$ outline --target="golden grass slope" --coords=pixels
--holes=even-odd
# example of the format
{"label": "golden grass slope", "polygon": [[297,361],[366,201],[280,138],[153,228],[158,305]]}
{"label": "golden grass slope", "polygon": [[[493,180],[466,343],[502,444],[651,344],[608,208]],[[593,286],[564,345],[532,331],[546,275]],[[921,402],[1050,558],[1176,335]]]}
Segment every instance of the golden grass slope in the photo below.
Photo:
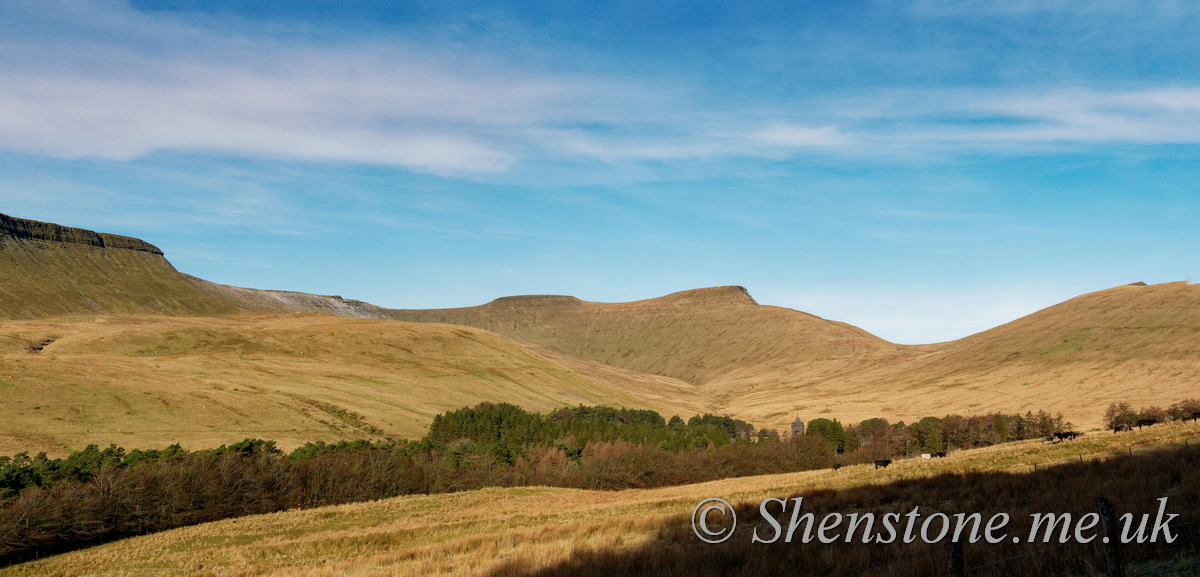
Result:
{"label": "golden grass slope", "polygon": [[[0,454],[47,451],[57,455],[95,443],[147,449],[178,442],[189,448],[207,448],[253,436],[275,440],[285,449],[316,440],[422,436],[435,414],[486,401],[515,403],[529,410],[547,410],[575,404],[602,404],[646,408],[687,416],[712,409],[706,397],[686,382],[565,358],[553,362],[503,337],[474,328],[351,319],[382,317],[380,307],[339,297],[226,286],[178,273],[156,247],[140,240],[0,215],[0,320],[0,347]],[[296,311],[329,313],[344,318],[300,314]],[[286,316],[245,316],[249,313],[279,313]]]}
{"label": "golden grass slope", "polygon": [[667,376],[701,385],[739,371],[805,364],[822,371],[841,370],[897,355],[902,348],[855,327],[794,310],[757,304],[743,287],[726,286],[685,291],[657,298],[625,303],[596,303],[563,296],[506,297],[478,307],[431,310],[391,310],[388,316],[403,320],[452,323],[476,326],[565,354],[645,373]]}
{"label": "golden grass slope", "polygon": [[[407,408],[384,420],[382,406],[401,406],[400,392],[387,393],[393,404],[371,404],[352,387],[330,402],[341,411],[368,416],[372,428],[407,436],[417,434],[435,413],[484,400],[510,401],[538,411],[553,400],[629,405],[670,414],[722,413],[784,431],[794,418],[835,417],[848,424],[875,417],[906,421],[950,414],[1060,412],[1079,428],[1100,427],[1105,407],[1113,401],[1165,406],[1200,393],[1200,287],[1183,283],[1125,286],[1083,295],[999,327],[953,342],[919,346],[895,345],[852,326],[786,308],[758,304],[743,287],[711,287],[626,303],[600,303],[553,295],[506,297],[481,306],[434,310],[391,310],[340,297],[228,287],[178,273],[156,248],[140,240],[0,216],[0,319],[56,319],[54,330],[4,324],[5,339],[21,333],[11,346],[17,352],[55,333],[102,331],[93,317],[109,315],[170,315],[181,318],[138,321],[165,326],[192,323],[196,331],[187,335],[152,332],[154,338],[193,343],[201,349],[181,348],[168,364],[172,373],[156,376],[145,358],[74,348],[74,373],[49,362],[25,377],[16,368],[0,373],[0,391],[17,392],[12,383],[40,378],[81,389],[97,386],[88,374],[109,374],[107,397],[118,397],[125,369],[137,391],[159,378],[194,391],[224,380],[213,375],[236,374],[230,385],[242,390],[299,383],[327,391],[340,390],[338,374],[394,385],[405,380],[384,378],[349,345],[371,347],[371,337],[333,338],[316,346],[308,328],[279,334],[263,360],[232,354],[241,347],[254,347],[262,335],[237,314],[315,311],[346,317],[362,317],[471,326],[503,335],[526,345],[524,351],[505,341],[514,356],[536,350],[569,384],[544,376],[533,378],[457,357],[476,354],[452,347],[426,352],[425,363],[458,367],[473,377],[450,381],[438,396],[416,387]],[[68,436],[42,435],[46,445],[27,440],[28,448],[77,446],[88,432],[128,427],[66,427]],[[327,347],[331,365],[315,378],[310,360],[279,352]],[[8,396],[0,416],[15,427],[42,422],[22,413]],[[66,393],[48,388],[20,390],[39,402]],[[391,324],[377,323],[346,330],[387,335]],[[497,370],[516,382],[503,392],[489,383]],[[588,382],[600,387],[585,395],[564,395]],[[230,413],[238,402],[253,402],[252,396],[226,398]],[[196,335],[212,329],[220,333],[208,342]],[[250,416],[263,408],[254,403],[239,410]],[[196,442],[217,439],[200,427]],[[37,427],[19,430],[29,438],[41,434]],[[278,421],[262,433],[288,429]],[[61,413],[59,422],[83,422]],[[319,430],[303,426],[296,435]],[[97,440],[129,438],[123,433]],[[112,419],[134,416],[116,411]],[[27,351],[13,358],[32,359]],[[305,399],[313,394],[291,390]]]}
{"label": "golden grass slope", "polygon": [[129,448],[155,448],[178,442],[191,449],[209,448],[251,437],[275,440],[284,449],[316,441],[422,437],[434,415],[484,401],[513,403],[538,412],[581,403],[653,408],[667,414],[694,414],[704,408],[684,383],[660,379],[635,380],[619,374],[586,375],[538,355],[501,336],[471,327],[346,318],[307,313],[206,318],[143,316],[0,322],[0,454],[46,451],[56,455],[94,443],[105,446],[111,442]]}
{"label": "golden grass slope", "polygon": [[1081,296],[972,337],[934,345],[907,346],[890,343],[854,327],[784,308],[759,305],[740,287],[714,287],[628,303],[593,303],[562,296],[512,297],[476,307],[423,311],[391,311],[396,318],[465,324],[485,328],[565,354],[686,381],[713,400],[717,410],[764,426],[785,429],[793,419],[837,418],[848,424],[875,417],[911,422],[927,416],[958,414],[1060,412],[1079,428],[1099,428],[1106,406],[1113,401],[1165,406],[1200,394],[1200,287],[1180,282],[1149,286],[1138,283]]}
{"label": "golden grass slope", "polygon": [[[991,412],[1060,411],[1080,429],[1101,427],[1105,408],[1113,401],[1127,401],[1137,409],[1155,404],[1164,408],[1184,399],[1200,396],[1200,286],[1180,282],[1146,286],[1137,283],[1082,295],[1001,326],[956,341],[911,349],[909,356],[830,379],[795,374],[789,383],[787,375],[778,375],[780,386],[764,391],[768,398],[743,397],[736,402],[743,414],[768,414],[768,409],[779,404],[768,397],[786,398],[802,415],[831,410],[831,414],[880,415],[907,419],[956,413],[965,415]],[[740,382],[715,383],[734,387]],[[759,383],[768,375],[758,374]],[[828,399],[836,394],[836,405]]]}
{"label": "golden grass slope", "polygon": [[[485,576],[508,564],[531,571],[560,563],[578,552],[673,547],[677,535],[691,532],[686,520],[699,501],[716,496],[734,503],[753,503],[819,489],[843,489],[971,471],[1024,473],[1058,463],[1097,460],[1188,442],[1194,451],[1200,437],[1200,426],[1190,422],[1123,434],[1097,434],[1078,441],[1048,445],[1032,440],[952,453],[944,460],[903,459],[885,469],[874,470],[870,464],[849,466],[838,471],[823,470],[732,479],[668,488],[606,492],[540,487],[488,489],[449,494],[409,496],[371,502],[292,511],[227,520],[124,540],[2,569],[0,575],[126,577],[174,575],[249,577],[426,575]],[[898,510],[908,511],[912,504],[902,502],[904,495],[895,495]],[[1048,504],[1046,512],[1060,512],[1057,504]]]}

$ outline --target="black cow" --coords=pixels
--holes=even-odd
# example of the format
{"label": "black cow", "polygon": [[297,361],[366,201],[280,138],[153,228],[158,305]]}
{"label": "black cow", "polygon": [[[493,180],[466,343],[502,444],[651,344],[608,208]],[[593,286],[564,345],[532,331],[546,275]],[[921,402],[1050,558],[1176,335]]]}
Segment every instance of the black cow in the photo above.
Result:
{"label": "black cow", "polygon": [[1144,426],[1151,426],[1158,422],[1154,419],[1144,418],[1140,419],[1135,423],[1140,430]]}
{"label": "black cow", "polygon": [[875,469],[883,467],[885,468],[893,462],[889,459],[877,459],[874,461]]}
{"label": "black cow", "polygon": [[1065,432],[1058,432],[1054,433],[1054,437],[1060,441],[1065,440],[1073,440],[1082,435],[1082,433],[1075,431],[1069,431]]}
{"label": "black cow", "polygon": [[839,463],[841,462],[833,464],[833,469],[836,470],[837,470],[843,467],[844,465],[844,463]]}
{"label": "black cow", "polygon": [[936,458],[943,458],[947,456],[947,452],[945,451],[938,451],[940,452],[936,452],[932,453],[932,456]]}

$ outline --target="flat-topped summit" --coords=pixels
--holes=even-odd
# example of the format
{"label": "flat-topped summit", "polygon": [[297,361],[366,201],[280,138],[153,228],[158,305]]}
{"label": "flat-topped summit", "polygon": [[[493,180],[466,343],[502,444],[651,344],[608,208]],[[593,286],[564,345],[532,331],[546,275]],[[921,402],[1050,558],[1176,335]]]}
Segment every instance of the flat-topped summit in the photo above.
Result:
{"label": "flat-topped summit", "polygon": [[150,314],[194,316],[222,316],[246,312],[279,313],[304,312],[322,312],[349,317],[381,317],[380,307],[335,296],[312,295],[298,292],[258,290],[221,285],[180,273],[170,263],[159,248],[140,239],[14,217],[0,213],[0,319],[28,319],[69,315]]}
{"label": "flat-topped summit", "polygon": [[518,295],[497,298],[483,306],[488,307],[515,308],[548,307],[571,306],[577,306],[583,304],[584,301],[572,296],[560,295]]}
{"label": "flat-topped summit", "polygon": [[137,238],[96,232],[89,230],[64,226],[56,224],[12,217],[4,214],[0,214],[0,243],[5,236],[20,239],[38,240],[70,244],[79,244],[105,248],[132,250],[160,255],[165,254],[158,247]]}
{"label": "flat-topped summit", "polygon": [[654,300],[691,305],[723,305],[727,304],[750,305],[758,305],[745,287],[731,285],[687,290],[669,294]]}

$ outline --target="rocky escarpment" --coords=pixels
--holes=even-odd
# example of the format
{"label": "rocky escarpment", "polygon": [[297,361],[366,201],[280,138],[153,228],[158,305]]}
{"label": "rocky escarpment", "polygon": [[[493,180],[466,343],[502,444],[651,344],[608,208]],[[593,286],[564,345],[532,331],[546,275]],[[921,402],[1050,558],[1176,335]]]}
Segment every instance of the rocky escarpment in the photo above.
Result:
{"label": "rocky escarpment", "polygon": [[142,240],[130,237],[96,232],[78,228],[67,227],[56,224],[17,218],[0,213],[0,243],[6,238],[83,245],[96,247],[146,252],[160,256],[164,254],[159,248]]}
{"label": "rocky escarpment", "polygon": [[167,261],[161,249],[140,239],[14,217],[0,214],[0,319],[40,318],[67,315],[128,314],[156,314],[198,316],[223,316],[246,312],[276,313],[319,312],[345,317],[385,318],[383,309],[362,301],[290,291],[262,290],[222,285],[180,273]]}
{"label": "rocky escarpment", "polygon": [[0,215],[0,318],[14,319],[51,317],[69,315],[126,314],[221,315],[237,313],[237,307],[189,283],[165,258],[161,249],[139,239]]}
{"label": "rocky escarpment", "polygon": [[351,318],[367,318],[382,319],[387,318],[387,310],[363,301],[348,299],[335,295],[318,295],[293,291],[252,289],[219,284],[193,277],[187,276],[190,280],[202,289],[246,311],[266,313],[316,312]]}

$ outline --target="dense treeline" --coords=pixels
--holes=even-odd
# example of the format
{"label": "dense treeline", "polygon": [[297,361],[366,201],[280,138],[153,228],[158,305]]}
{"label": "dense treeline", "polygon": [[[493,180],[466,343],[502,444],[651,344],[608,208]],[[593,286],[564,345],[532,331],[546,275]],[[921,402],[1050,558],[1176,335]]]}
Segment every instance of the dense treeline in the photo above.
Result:
{"label": "dense treeline", "polygon": [[540,414],[527,412],[514,405],[485,403],[436,416],[426,437],[418,441],[309,443],[286,455],[271,441],[251,439],[210,450],[188,451],[175,444],[162,450],[101,449],[93,445],[60,460],[45,455],[0,457],[0,564],[119,538],[235,516],[417,494],[459,491],[491,486],[545,485],[604,490],[690,483],[739,476],[798,471],[906,454],[933,453],[1040,437],[1069,429],[1062,416],[1045,414],[929,417],[909,425],[873,418],[848,427],[829,419],[814,419],[802,433],[785,438],[731,417],[710,415],[665,419],[655,411],[581,406]]}
{"label": "dense treeline", "polygon": [[472,452],[489,454],[506,464],[512,464],[525,446],[558,446],[571,458],[577,458],[584,447],[592,443],[622,441],[638,445],[656,446],[672,452],[725,445],[752,437],[753,428],[749,423],[726,416],[705,415],[692,417],[685,423],[678,415],[667,421],[655,411],[606,407],[584,407],[564,408],[545,415],[527,412],[512,404],[483,403],[477,406],[435,416],[426,440],[436,446],[451,446],[457,443],[473,444]]}
{"label": "dense treeline", "polygon": [[1197,418],[1200,414],[1200,399],[1190,398],[1176,403],[1165,409],[1156,405],[1143,406],[1136,412],[1128,402],[1120,401],[1111,403],[1105,414],[1105,423],[1108,428],[1113,429],[1124,428]]}
{"label": "dense treeline", "polygon": [[845,426],[835,419],[819,418],[807,423],[804,434],[822,439],[833,452],[845,454],[842,459],[847,462],[858,462],[901,455],[911,455],[921,453],[938,453],[959,449],[978,448],[1012,441],[1043,437],[1070,430],[1072,424],[1066,421],[1061,414],[1051,415],[1043,410],[1037,413],[1027,412],[1025,416],[997,414],[967,417],[952,415],[941,418],[926,417],[910,425],[903,423],[889,424],[886,419],[878,418],[865,420],[858,424]]}
{"label": "dense treeline", "polygon": [[712,415],[666,421],[655,412],[587,406],[565,409],[542,416],[511,405],[487,403],[438,416],[425,439],[414,442],[373,443],[369,442],[309,443],[286,455],[271,441],[251,440],[193,453],[175,445],[163,450],[127,452],[115,445],[103,450],[93,445],[64,459],[48,459],[45,454],[0,459],[0,563],[8,563],[119,538],[235,516],[384,498],[408,494],[448,492],[492,486],[549,485],[595,489],[651,487],[831,466],[832,454],[821,440],[804,436],[787,442],[753,442],[749,423]]}

